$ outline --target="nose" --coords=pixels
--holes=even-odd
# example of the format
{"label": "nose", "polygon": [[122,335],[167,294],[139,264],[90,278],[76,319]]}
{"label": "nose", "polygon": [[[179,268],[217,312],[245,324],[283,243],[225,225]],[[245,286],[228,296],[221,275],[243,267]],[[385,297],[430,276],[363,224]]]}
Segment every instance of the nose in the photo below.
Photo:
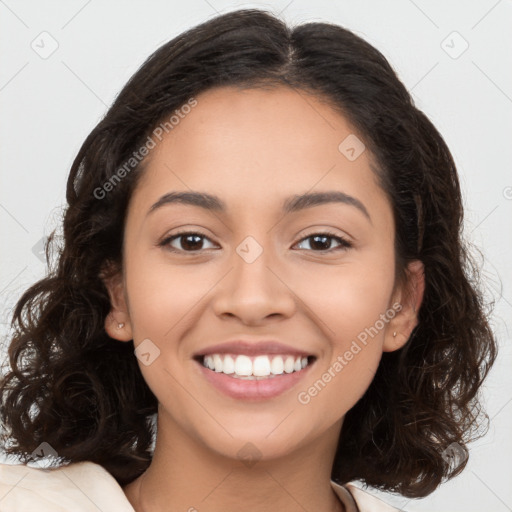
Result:
{"label": "nose", "polygon": [[294,314],[296,307],[296,298],[285,274],[284,267],[277,262],[276,258],[272,257],[270,249],[265,249],[254,259],[254,254],[250,255],[250,251],[255,251],[254,243],[244,247],[249,249],[250,258],[243,253],[244,246],[240,247],[234,253],[230,261],[231,269],[216,288],[216,293],[212,299],[214,312],[219,318],[236,318],[245,325],[258,325],[263,324],[271,318],[283,320],[289,318]]}

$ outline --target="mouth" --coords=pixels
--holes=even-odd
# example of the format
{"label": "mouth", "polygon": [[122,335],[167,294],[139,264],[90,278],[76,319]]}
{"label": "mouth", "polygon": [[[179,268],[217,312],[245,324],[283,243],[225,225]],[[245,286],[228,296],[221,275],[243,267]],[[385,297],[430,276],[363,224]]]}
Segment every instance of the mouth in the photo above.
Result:
{"label": "mouth", "polygon": [[315,356],[273,355],[267,355],[251,356],[240,354],[209,354],[204,356],[197,356],[195,359],[210,370],[236,378],[248,380],[258,380],[276,377],[280,375],[298,372],[310,365],[314,360]]}
{"label": "mouth", "polygon": [[254,355],[227,353],[212,353],[204,355],[198,355],[193,358],[198,363],[202,375],[217,389],[232,398],[250,400],[260,400],[274,397],[291,388],[308,373],[316,360],[315,356],[304,354],[300,355],[284,354],[266,354]]}

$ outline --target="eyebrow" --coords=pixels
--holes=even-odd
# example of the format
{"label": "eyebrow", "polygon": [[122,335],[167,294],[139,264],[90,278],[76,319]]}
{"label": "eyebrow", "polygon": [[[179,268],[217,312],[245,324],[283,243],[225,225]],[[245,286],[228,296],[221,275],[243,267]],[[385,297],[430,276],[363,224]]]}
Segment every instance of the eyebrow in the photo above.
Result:
{"label": "eyebrow", "polygon": [[[366,208],[362,202],[356,198],[340,191],[328,191],[324,192],[307,193],[300,195],[295,195],[288,198],[284,201],[282,209],[284,213],[291,213],[316,206],[331,203],[340,203],[355,207],[364,214],[371,223],[371,218]],[[177,203],[186,204],[202,208],[209,211],[220,212],[226,212],[227,208],[226,203],[217,196],[206,193],[196,192],[171,192],[164,195],[155,203],[149,209],[148,214],[166,205]]]}

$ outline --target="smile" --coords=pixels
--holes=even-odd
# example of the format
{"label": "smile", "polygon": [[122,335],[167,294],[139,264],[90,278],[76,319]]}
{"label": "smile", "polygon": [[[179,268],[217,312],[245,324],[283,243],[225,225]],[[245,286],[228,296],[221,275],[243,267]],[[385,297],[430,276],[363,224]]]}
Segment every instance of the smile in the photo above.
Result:
{"label": "smile", "polygon": [[239,400],[249,400],[253,401],[269,399],[277,396],[292,388],[308,374],[316,359],[314,356],[298,356],[286,354],[277,354],[251,356],[243,354],[213,354],[195,357],[201,373],[214,388],[226,395]]}

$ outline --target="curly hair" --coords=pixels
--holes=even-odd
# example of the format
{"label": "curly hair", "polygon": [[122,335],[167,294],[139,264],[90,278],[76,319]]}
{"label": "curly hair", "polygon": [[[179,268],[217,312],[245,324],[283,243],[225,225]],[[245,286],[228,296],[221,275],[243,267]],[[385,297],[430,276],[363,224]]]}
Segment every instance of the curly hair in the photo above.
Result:
{"label": "curly hair", "polygon": [[156,126],[199,93],[213,87],[232,86],[243,88],[285,86],[312,93],[343,115],[357,129],[376,163],[374,170],[393,208],[396,234],[395,246],[397,277],[404,278],[407,261],[422,260],[425,273],[425,291],[417,325],[405,346],[394,352],[384,353],[376,374],[365,394],[345,416],[332,470],[332,479],[339,483],[355,480],[409,497],[427,496],[445,479],[460,473],[467,461],[454,468],[442,451],[453,442],[464,448],[478,433],[476,427],[483,414],[478,391],[496,357],[497,344],[490,327],[477,267],[462,236],[463,209],[456,167],[444,139],[425,115],[417,107],[383,54],[352,32],[335,24],[311,22],[291,27],[263,10],[243,9],[215,17],[187,31],[158,48],[129,80],[103,118],[86,138],[71,167],[66,190],[67,205],[63,221],[63,243],[54,266],[50,264],[47,245],[48,274],[22,294],[14,309],[8,356],[9,369],[0,384],[4,452],[30,462],[34,449],[45,441],[55,449],[61,463],[91,461],[102,465],[123,486],[137,478],[151,463],[154,434],[150,420],[158,409],[158,402],[144,380],[130,344],[110,339],[103,326],[111,304],[103,279],[106,269],[122,269],[122,246],[125,217],[132,192],[144,170],[144,159],[106,191],[105,185],[145,142]]}

